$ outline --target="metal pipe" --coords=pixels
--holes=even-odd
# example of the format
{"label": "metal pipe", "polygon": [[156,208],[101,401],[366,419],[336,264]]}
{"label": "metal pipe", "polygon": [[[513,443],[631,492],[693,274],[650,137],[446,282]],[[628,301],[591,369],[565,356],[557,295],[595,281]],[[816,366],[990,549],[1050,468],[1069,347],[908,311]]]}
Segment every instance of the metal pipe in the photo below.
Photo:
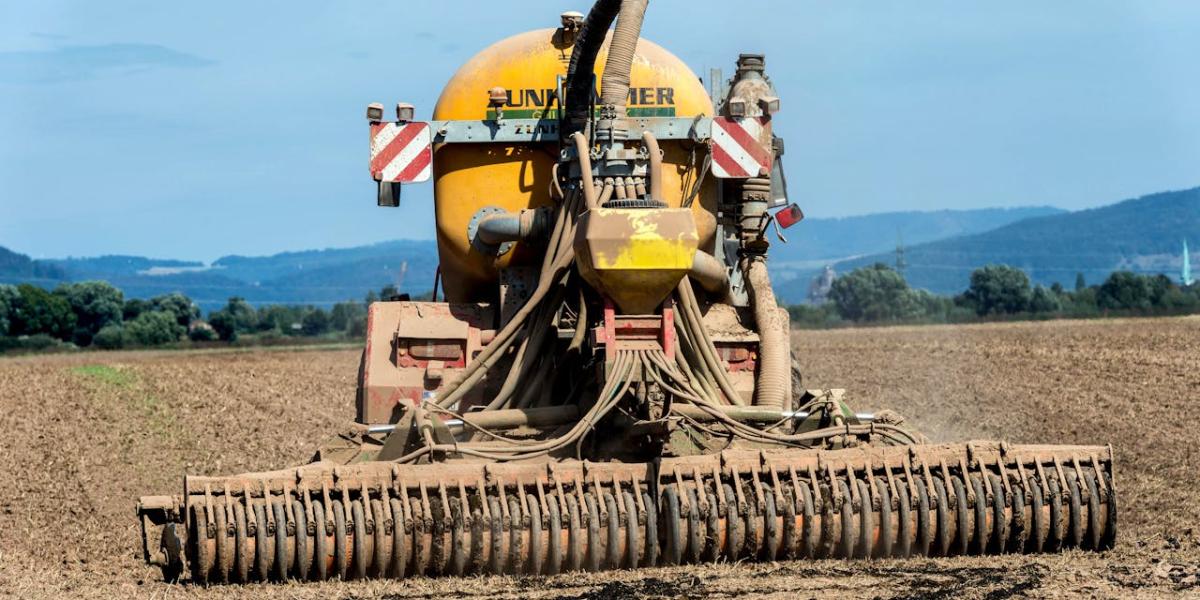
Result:
{"label": "metal pipe", "polygon": [[544,236],[549,228],[548,212],[540,209],[523,209],[516,213],[501,213],[488,215],[479,221],[476,234],[480,241],[492,245],[515,241],[522,241],[538,237]]}
{"label": "metal pipe", "polygon": [[707,252],[697,249],[693,258],[692,267],[688,274],[690,278],[700,284],[703,289],[711,294],[721,294],[728,289],[728,271],[723,263]]}

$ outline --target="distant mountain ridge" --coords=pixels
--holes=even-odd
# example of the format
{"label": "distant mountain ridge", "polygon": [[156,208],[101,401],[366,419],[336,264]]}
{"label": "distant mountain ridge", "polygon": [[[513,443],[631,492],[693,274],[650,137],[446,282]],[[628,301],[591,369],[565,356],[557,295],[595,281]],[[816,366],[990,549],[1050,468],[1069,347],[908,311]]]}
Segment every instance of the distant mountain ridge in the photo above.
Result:
{"label": "distant mountain ridge", "polygon": [[893,250],[900,243],[909,245],[986,231],[1028,218],[1066,213],[1063,209],[1047,206],[953,210],[891,212],[848,217],[807,219],[784,234],[788,240],[787,244],[772,242],[770,263],[772,276],[781,281],[841,260]]}
{"label": "distant mountain ridge", "polygon": [[[904,255],[907,265],[905,276],[911,285],[941,294],[959,293],[967,287],[971,271],[986,264],[1007,264],[1024,270],[1035,284],[1049,285],[1057,281],[1069,287],[1074,285],[1076,274],[1082,273],[1089,284],[1100,283],[1115,269],[1177,277],[1182,262],[1181,245],[1185,238],[1194,249],[1200,242],[1200,187],[1190,189],[1152,194],[1093,209],[1029,218],[985,232],[907,246]],[[834,263],[835,270],[840,273],[877,262],[894,265],[896,257],[894,250]],[[781,289],[780,295],[789,301],[800,302],[807,292],[808,280],[791,281]]]}
{"label": "distant mountain ridge", "polygon": [[[1194,249],[1200,246],[1200,189],[1150,195],[1100,208],[1068,213],[1049,206],[996,209],[898,212],[833,219],[809,219],[785,233],[791,243],[773,243],[771,269],[780,300],[790,303],[803,302],[812,276],[829,263],[840,273],[875,261],[894,264],[896,243],[903,241],[908,268],[905,274],[914,286],[945,294],[963,291],[971,270],[988,263],[1006,263],[1027,270],[1035,282],[1073,284],[1075,272],[1083,272],[1088,281],[1095,284],[1117,268],[1145,272],[1166,272],[1178,266],[1178,245],[1185,234]],[[124,256],[38,260],[0,247],[0,283],[28,282],[51,288],[64,281],[104,279],[121,288],[129,298],[144,298],[180,290],[196,300],[205,311],[222,306],[230,296],[240,296],[255,304],[277,303],[327,306],[339,301],[363,298],[367,292],[391,284],[412,295],[430,291],[439,261],[433,240],[397,240],[355,247],[285,252],[263,257],[225,256],[209,265],[193,261]]]}

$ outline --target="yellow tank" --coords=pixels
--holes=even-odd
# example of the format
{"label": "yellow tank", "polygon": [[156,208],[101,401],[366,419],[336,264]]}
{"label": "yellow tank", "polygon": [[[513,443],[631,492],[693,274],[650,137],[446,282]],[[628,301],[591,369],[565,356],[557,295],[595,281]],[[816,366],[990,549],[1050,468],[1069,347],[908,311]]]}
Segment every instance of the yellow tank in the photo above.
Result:
{"label": "yellow tank", "polygon": [[[513,211],[550,204],[549,186],[557,148],[554,144],[514,145],[488,143],[434,145],[435,206],[437,235],[445,296],[449,302],[478,302],[495,300],[499,268],[540,264],[542,248],[520,245],[498,258],[473,251],[467,233],[471,217],[483,206],[494,206]],[[480,52],[458,70],[444,89],[434,110],[434,120],[474,120],[495,118],[488,102],[488,90],[497,86],[508,90],[509,100],[503,108],[504,118],[540,118],[549,110],[552,117],[557,115],[558,104],[551,99],[559,78],[565,78],[572,48],[562,43],[554,28],[522,33],[499,42]],[[632,67],[629,116],[688,117],[713,114],[712,101],[697,76],[681,60],[658,45],[640,40]],[[689,181],[690,141],[663,140],[663,198],[671,207],[679,207]],[[716,187],[711,177],[693,205],[700,248],[711,250],[715,228]],[[597,57],[596,72],[602,74],[607,57],[607,41]],[[704,151],[696,151],[697,171]]]}

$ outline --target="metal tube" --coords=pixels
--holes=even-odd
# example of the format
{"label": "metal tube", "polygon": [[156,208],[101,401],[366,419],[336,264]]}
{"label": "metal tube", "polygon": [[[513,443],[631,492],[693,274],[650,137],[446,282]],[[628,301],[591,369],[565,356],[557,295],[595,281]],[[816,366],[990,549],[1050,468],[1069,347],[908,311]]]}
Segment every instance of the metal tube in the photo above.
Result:
{"label": "metal tube", "polygon": [[692,267],[688,274],[690,278],[700,284],[703,289],[711,294],[720,294],[728,289],[728,273],[723,263],[710,254],[697,249],[693,258]]}
{"label": "metal tube", "polygon": [[549,225],[547,211],[539,209],[523,209],[517,213],[501,213],[488,215],[479,221],[476,234],[480,241],[492,245],[496,245],[506,242],[522,241],[546,235]]}

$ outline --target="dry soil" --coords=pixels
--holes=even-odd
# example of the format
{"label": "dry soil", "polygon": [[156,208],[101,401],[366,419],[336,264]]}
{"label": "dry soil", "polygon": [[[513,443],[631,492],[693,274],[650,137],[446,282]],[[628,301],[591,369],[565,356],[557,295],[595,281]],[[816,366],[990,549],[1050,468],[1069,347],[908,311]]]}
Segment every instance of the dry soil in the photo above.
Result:
{"label": "dry soil", "polygon": [[403,598],[433,596],[505,598],[710,597],[873,597],[890,598],[1123,597],[1200,596],[1200,449],[1195,418],[1200,404],[1200,318],[880,328],[795,333],[794,340],[808,387],[844,387],[858,410],[895,409],[936,440],[1007,439],[1015,442],[1112,443],[1116,450],[1120,521],[1117,549],[1101,554],[1075,552],[1044,556],[722,565],[522,579],[503,577],[408,581],[202,587],[163,583],[156,570],[140,564],[134,506],[139,494],[175,493],[184,472],[217,474],[282,467],[306,461],[318,440],[351,420],[357,350],[89,353],[0,359],[0,429],[4,434],[0,463],[0,596],[31,598]]}

